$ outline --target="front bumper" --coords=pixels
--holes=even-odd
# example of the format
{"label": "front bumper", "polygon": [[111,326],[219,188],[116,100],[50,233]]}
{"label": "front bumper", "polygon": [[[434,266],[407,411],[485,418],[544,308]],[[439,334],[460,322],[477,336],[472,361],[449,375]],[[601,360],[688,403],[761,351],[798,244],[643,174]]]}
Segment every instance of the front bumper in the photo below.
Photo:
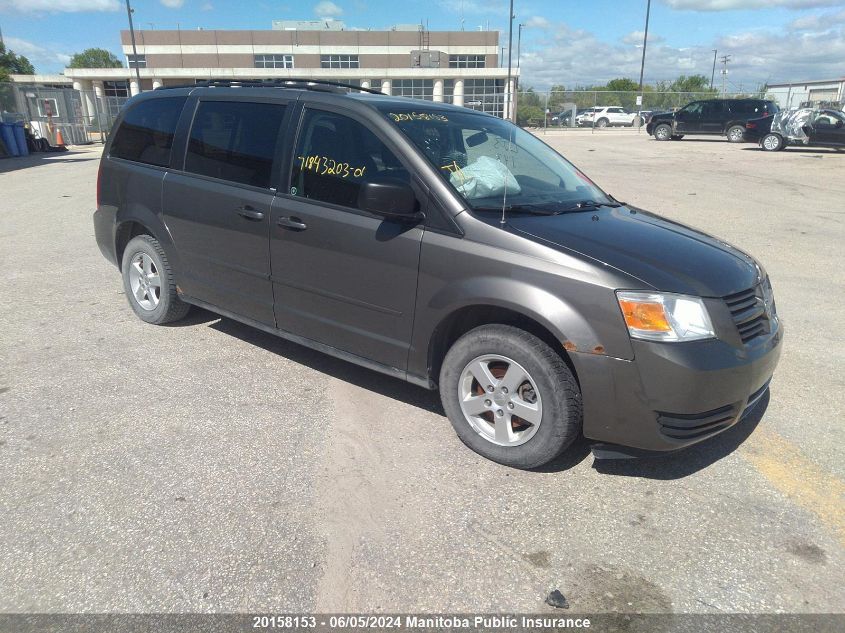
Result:
{"label": "front bumper", "polygon": [[603,444],[604,457],[615,457],[609,453],[665,452],[677,450],[707,439],[731,427],[744,417],[765,394],[781,353],[783,328],[779,323],[777,329],[765,337],[756,339],[750,344],[737,347],[721,340],[713,340],[684,343],[661,343],[633,340],[634,360],[630,361],[605,356],[573,354],[582,390],[584,413],[584,435],[589,439]]}

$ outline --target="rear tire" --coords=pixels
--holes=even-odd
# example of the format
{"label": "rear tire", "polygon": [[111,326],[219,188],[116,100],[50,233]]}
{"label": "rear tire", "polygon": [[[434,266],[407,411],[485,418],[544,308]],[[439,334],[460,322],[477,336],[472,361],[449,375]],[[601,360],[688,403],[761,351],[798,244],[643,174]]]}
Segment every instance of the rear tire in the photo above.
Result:
{"label": "rear tire", "polygon": [[148,235],[141,235],[131,239],[124,250],[121,267],[124,289],[129,303],[136,315],[145,322],[158,325],[176,321],[184,317],[191,307],[179,298],[171,267],[160,243],[154,238]]}
{"label": "rear tire", "polygon": [[745,130],[744,126],[734,125],[729,128],[727,132],[727,138],[730,142],[735,143],[739,143],[744,141]]}
{"label": "rear tire", "polygon": [[575,378],[562,358],[540,339],[518,328],[505,325],[485,325],[474,329],[462,336],[449,350],[442,365],[439,383],[443,406],[459,438],[470,448],[484,457],[505,465],[522,469],[534,468],[550,462],[566,449],[580,435],[582,423],[581,393]]}
{"label": "rear tire", "polygon": [[780,151],[784,146],[784,141],[782,137],[775,133],[768,133],[760,140],[760,148],[765,151],[774,152]]}
{"label": "rear tire", "polygon": [[654,138],[659,141],[668,141],[672,139],[672,131],[671,127],[667,124],[659,124],[654,130]]}

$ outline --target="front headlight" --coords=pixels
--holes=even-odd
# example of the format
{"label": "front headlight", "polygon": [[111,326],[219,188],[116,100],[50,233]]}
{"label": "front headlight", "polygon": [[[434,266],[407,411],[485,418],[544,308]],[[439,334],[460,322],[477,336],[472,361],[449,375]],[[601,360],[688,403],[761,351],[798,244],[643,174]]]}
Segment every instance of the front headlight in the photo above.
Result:
{"label": "front headlight", "polygon": [[631,337],[645,340],[675,342],[715,338],[712,324],[702,298],[678,294],[618,291],[617,296],[620,307]]}

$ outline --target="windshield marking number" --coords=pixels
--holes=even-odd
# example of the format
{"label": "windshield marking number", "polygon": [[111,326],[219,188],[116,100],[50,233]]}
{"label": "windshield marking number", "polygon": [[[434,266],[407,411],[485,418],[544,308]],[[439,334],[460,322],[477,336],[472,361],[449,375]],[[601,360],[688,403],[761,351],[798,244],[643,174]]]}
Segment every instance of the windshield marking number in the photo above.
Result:
{"label": "windshield marking number", "polygon": [[300,169],[313,171],[319,175],[332,175],[344,178],[352,177],[355,178],[361,178],[365,175],[366,166],[358,167],[352,167],[349,163],[339,162],[333,159],[319,155],[310,155],[308,156],[296,156],[300,163]]}

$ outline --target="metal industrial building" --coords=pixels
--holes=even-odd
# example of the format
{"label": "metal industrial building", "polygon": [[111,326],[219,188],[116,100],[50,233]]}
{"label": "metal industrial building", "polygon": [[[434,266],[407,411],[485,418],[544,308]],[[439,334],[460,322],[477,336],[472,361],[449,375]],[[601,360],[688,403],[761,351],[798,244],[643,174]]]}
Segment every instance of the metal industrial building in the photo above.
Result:
{"label": "metal industrial building", "polygon": [[830,106],[836,104],[845,104],[845,76],[838,79],[826,80],[796,81],[787,83],[767,84],[767,94],[776,100],[780,108],[798,107],[805,103],[814,106]]}

